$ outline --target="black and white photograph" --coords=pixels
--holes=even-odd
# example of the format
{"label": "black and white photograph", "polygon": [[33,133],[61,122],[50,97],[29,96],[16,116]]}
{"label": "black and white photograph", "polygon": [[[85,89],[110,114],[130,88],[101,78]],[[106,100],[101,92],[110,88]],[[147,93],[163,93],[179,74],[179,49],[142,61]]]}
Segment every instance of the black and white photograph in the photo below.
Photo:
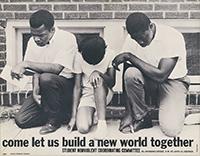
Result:
{"label": "black and white photograph", "polygon": [[0,0],[0,156],[51,156],[69,155],[96,156],[138,155],[145,156],[153,155],[158,156],[200,156],[200,13],[200,0]]}

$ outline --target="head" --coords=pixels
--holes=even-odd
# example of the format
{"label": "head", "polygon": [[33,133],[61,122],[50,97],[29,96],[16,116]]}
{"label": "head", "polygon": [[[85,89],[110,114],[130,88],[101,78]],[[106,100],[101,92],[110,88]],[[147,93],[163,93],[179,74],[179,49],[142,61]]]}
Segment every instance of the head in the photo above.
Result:
{"label": "head", "polygon": [[54,18],[52,14],[49,11],[45,10],[40,10],[32,14],[29,21],[31,29],[31,33],[34,39],[35,43],[39,46],[45,46],[49,41],[52,37],[55,31],[54,22]]}
{"label": "head", "polygon": [[155,24],[151,23],[150,19],[144,14],[142,13],[137,12],[129,15],[126,21],[126,27],[128,32],[132,39],[133,39],[139,44],[143,47],[145,47],[149,45],[153,39],[154,38],[155,30]]}
{"label": "head", "polygon": [[84,60],[89,64],[95,65],[97,64],[104,58],[105,52],[106,47],[107,47],[103,38],[98,36],[93,36],[95,37],[87,37],[82,40],[80,46],[80,50],[82,54]]}

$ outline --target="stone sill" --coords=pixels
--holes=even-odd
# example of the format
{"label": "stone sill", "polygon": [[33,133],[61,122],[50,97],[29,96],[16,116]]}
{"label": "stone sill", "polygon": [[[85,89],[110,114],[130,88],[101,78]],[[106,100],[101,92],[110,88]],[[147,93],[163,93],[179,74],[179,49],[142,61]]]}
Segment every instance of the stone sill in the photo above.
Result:
{"label": "stone sill", "polygon": [[[32,93],[32,91],[30,90],[21,90],[23,91],[6,92],[4,92],[0,93],[0,100],[1,106],[10,106],[23,103],[24,99]],[[187,97],[187,105],[200,105],[200,91],[189,91]],[[111,102],[108,106],[114,106],[118,107],[119,106],[123,106],[124,100],[122,94],[122,92],[115,92],[113,98]]]}

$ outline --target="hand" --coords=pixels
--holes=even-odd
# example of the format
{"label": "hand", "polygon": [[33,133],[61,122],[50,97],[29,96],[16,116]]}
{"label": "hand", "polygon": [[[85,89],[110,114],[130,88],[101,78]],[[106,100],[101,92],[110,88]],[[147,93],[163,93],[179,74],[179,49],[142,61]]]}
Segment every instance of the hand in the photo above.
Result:
{"label": "hand", "polygon": [[67,130],[70,132],[71,132],[75,124],[76,120],[76,118],[74,117],[72,117],[69,122],[67,126]]}
{"label": "hand", "polygon": [[13,67],[13,69],[11,71],[11,75],[12,79],[16,78],[18,80],[23,77],[23,75],[25,72],[26,71],[25,64],[26,63],[22,62]]}
{"label": "hand", "polygon": [[101,81],[102,81],[102,77],[100,75],[98,71],[93,71],[91,75],[89,76],[89,80],[91,84],[94,88],[97,88]]}
{"label": "hand", "polygon": [[112,65],[114,68],[115,69],[119,71],[121,70],[118,68],[118,65],[127,61],[127,57],[128,53],[123,53],[118,55],[113,59],[112,64]]}

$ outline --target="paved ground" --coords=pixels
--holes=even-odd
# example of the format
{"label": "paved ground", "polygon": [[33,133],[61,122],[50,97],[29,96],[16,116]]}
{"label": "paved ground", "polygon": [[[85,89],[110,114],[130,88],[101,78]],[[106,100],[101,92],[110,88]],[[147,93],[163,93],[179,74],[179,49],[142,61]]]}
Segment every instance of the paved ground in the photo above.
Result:
{"label": "paved ground", "polygon": [[[107,120],[108,128],[108,132],[107,136],[104,140],[98,141],[93,139],[93,135],[97,126],[92,127],[90,132],[86,135],[81,134],[77,131],[73,131],[72,133],[68,133],[66,129],[66,125],[64,125],[54,133],[42,136],[39,133],[40,127],[28,129],[21,129],[16,126],[13,119],[1,119],[0,127],[1,129],[0,135],[1,137],[0,155],[65,155],[82,155],[86,156],[91,155],[120,155],[118,154],[127,155],[172,155],[176,156],[181,155],[186,155],[190,156],[195,155],[200,155],[200,125],[185,125],[182,131],[175,139],[179,139],[178,141],[173,138],[167,137],[161,132],[157,121],[154,121],[154,125],[153,128],[142,130],[136,133],[130,134],[123,134],[118,131],[120,120],[118,119],[111,119]],[[123,141],[127,142],[127,147],[122,147],[121,142]],[[17,142],[20,147],[14,147],[14,144]],[[175,147],[177,143],[179,143],[179,147]],[[169,147],[174,144],[175,140],[175,146]],[[168,145],[164,142],[168,141]],[[3,147],[9,145],[11,147]],[[167,148],[164,146],[167,145]],[[154,141],[150,140],[154,139]]]}

